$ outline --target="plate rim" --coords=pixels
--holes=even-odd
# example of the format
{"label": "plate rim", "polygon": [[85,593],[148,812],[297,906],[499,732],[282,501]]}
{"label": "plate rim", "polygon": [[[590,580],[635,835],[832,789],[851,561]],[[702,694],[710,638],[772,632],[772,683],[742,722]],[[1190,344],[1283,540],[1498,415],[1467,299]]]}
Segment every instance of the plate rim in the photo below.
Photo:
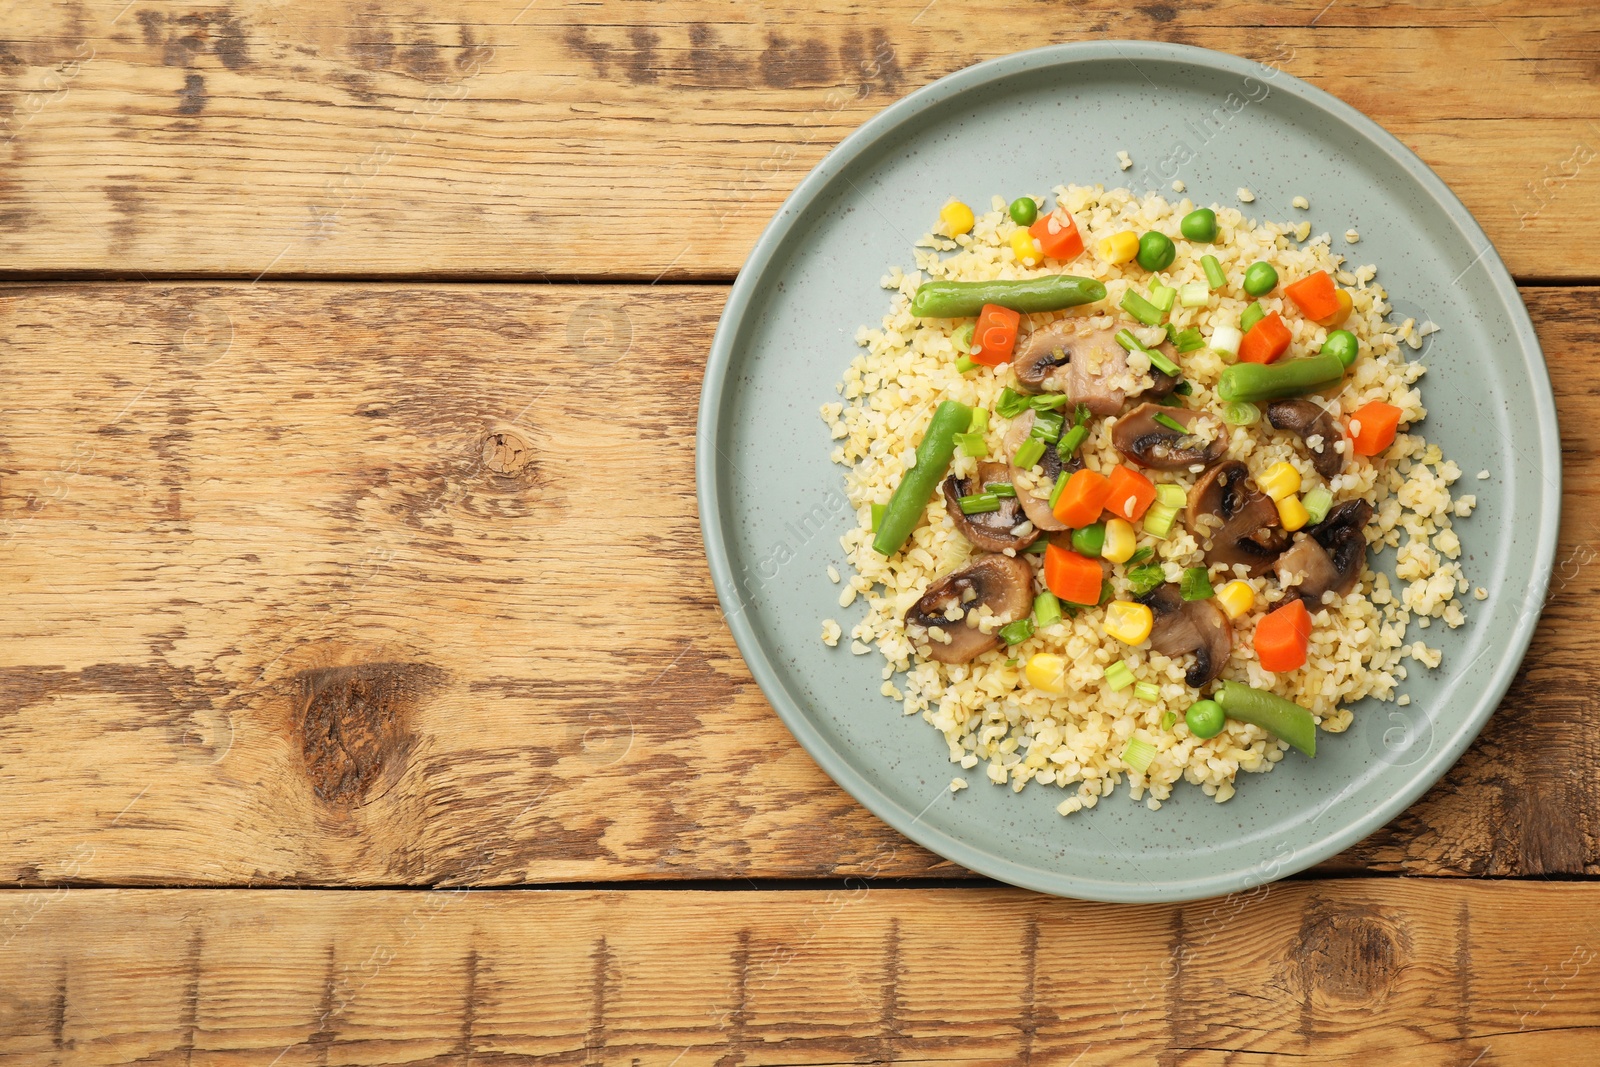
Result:
{"label": "plate rim", "polygon": [[1517,655],[1502,659],[1454,740],[1427,754],[1405,787],[1311,843],[1298,845],[1289,859],[1214,873],[1197,879],[1189,892],[1178,893],[1126,880],[1105,880],[1025,866],[926,824],[835,751],[778,676],[745,612],[740,611],[722,518],[716,459],[721,453],[718,424],[733,369],[733,343],[778,249],[801,213],[847,166],[916,116],[954,96],[1034,70],[1116,60],[1179,63],[1243,77],[1264,77],[1260,63],[1231,54],[1194,46],[1143,40],[1109,40],[1053,44],[986,60],[943,77],[891,103],[845,137],[798,184],[767,223],[737,275],[715,331],[705,369],[696,427],[696,499],[704,546],[723,619],[760,690],[797,741],[824,773],[890,828],[935,853],[974,872],[1041,893],[1114,903],[1174,902],[1248,890],[1305,869],[1349,847],[1393,820],[1439,781],[1483,731],[1519,671],[1542,613],[1558,538],[1562,500],[1560,437],[1548,364],[1524,303],[1493,242],[1449,186],[1414,152],[1375,121],[1337,97],[1279,69],[1271,77],[1273,87],[1299,97],[1388,155],[1437,203],[1472,247],[1483,247],[1479,256],[1505,309],[1529,371],[1529,383],[1541,428],[1537,457],[1545,473],[1528,600],[1538,599],[1540,611],[1523,613],[1510,636]]}

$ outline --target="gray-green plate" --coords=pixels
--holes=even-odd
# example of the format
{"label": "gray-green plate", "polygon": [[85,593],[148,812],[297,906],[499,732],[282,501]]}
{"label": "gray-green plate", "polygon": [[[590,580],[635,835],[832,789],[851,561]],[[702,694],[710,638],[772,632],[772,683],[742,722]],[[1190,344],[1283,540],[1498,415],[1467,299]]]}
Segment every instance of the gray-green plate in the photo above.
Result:
{"label": "gray-green plate", "polygon": [[[757,682],[796,738],[833,779],[886,822],[922,845],[977,872],[1043,892],[1112,901],[1174,901],[1242,890],[1320,862],[1382,826],[1436,782],[1480,731],[1518,669],[1545,598],[1559,519],[1559,435],[1546,367],[1523,305],[1494,248],[1461,203],[1422,161],[1376,124],[1335,98],[1271,67],[1197,48],[1141,42],[1098,42],[1041,48],[964,69],[897,102],[852,134],[802,181],[761,236],[732,290],[708,362],[696,441],[699,508],[712,573],[727,621]],[[1362,701],[1346,734],[1323,734],[1315,761],[1292,752],[1269,774],[1240,774],[1235,798],[1221,806],[1187,783],[1156,813],[1128,799],[1125,785],[1093,809],[1063,819],[1053,809],[1069,793],[1033,783],[1020,795],[950,763],[940,734],[880,694],[882,658],[821,644],[820,620],[835,616],[848,632],[863,608],[841,609],[825,568],[844,564],[838,538],[854,520],[818,409],[853,356],[856,327],[880,322],[888,296],[878,283],[891,264],[913,269],[912,246],[952,195],[984,209],[992,196],[1043,195],[1059,183],[1102,183],[1167,194],[1178,177],[1196,203],[1232,204],[1241,185],[1256,194],[1246,213],[1277,220],[1307,218],[1342,251],[1347,228],[1360,231],[1352,262],[1377,264],[1399,319],[1432,320],[1443,328],[1423,347],[1426,432],[1465,472],[1456,492],[1477,494],[1477,513],[1457,524],[1467,576],[1489,599],[1466,598],[1468,624],[1412,631],[1445,653],[1439,670],[1410,662],[1409,705]],[[966,776],[972,788],[950,794],[951,776]],[[1126,149],[1136,166],[1119,171],[1115,153]],[[1290,206],[1297,194],[1310,198],[1308,213]]]}

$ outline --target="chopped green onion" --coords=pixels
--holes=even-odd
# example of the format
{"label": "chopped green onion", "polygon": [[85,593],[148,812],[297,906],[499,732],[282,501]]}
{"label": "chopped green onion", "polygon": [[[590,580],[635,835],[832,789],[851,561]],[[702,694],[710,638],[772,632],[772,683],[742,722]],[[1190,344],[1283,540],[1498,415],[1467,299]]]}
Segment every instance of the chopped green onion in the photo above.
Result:
{"label": "chopped green onion", "polygon": [[1166,396],[1159,398],[1155,401],[1158,405],[1169,408],[1183,409],[1185,406],[1182,396],[1174,394],[1170,394]]}
{"label": "chopped green onion", "polygon": [[1035,541],[1024,550],[1024,554],[1042,555],[1047,549],[1049,542],[1041,538]]}
{"label": "chopped green onion", "polygon": [[1007,482],[997,482],[995,483],[986,483],[984,487],[984,491],[1001,498],[1015,498],[1017,494],[1012,484]]}
{"label": "chopped green onion", "polygon": [[1059,475],[1055,485],[1048,499],[1049,507],[1053,510],[1059,500],[1068,481],[1070,476],[1064,469]]}
{"label": "chopped green onion", "polygon": [[1180,380],[1174,386],[1172,395],[1177,396],[1188,396],[1193,394],[1193,388],[1191,383],[1186,380]]}
{"label": "chopped green onion", "polygon": [[998,634],[1008,646],[1022,643],[1032,637],[1034,632],[1034,624],[1029,618],[1022,618],[999,629]]}
{"label": "chopped green onion", "polygon": [[982,433],[987,431],[989,427],[989,413],[986,408],[976,407],[973,411],[971,419],[969,423],[968,432],[973,433]]}
{"label": "chopped green onion", "polygon": [[1111,691],[1119,691],[1124,688],[1135,683],[1134,675],[1124,660],[1120,660],[1104,668],[1104,677]]}
{"label": "chopped green onion", "polygon": [[1001,506],[999,497],[991,493],[981,493],[965,495],[959,498],[959,505],[963,514],[971,515],[997,511]]}
{"label": "chopped green onion", "polygon": [[1205,307],[1209,302],[1210,290],[1206,283],[1200,282],[1185,283],[1179,290],[1179,304],[1186,308]]}
{"label": "chopped green onion", "polygon": [[1178,293],[1176,289],[1165,285],[1158,280],[1153,279],[1148,288],[1150,303],[1159,310],[1164,313],[1170,312]]}
{"label": "chopped green onion", "polygon": [[1148,741],[1138,738],[1130,738],[1122,754],[1122,760],[1132,770],[1140,774],[1144,774],[1152,763],[1156,754],[1155,746]]}
{"label": "chopped green onion", "polygon": [[955,442],[964,455],[976,458],[985,458],[987,454],[987,447],[984,434],[979,432],[955,434]]}
{"label": "chopped green onion", "polygon": [[1068,403],[1070,398],[1064,394],[1043,394],[1034,396],[1029,399],[1029,406],[1037,411],[1058,409]]}
{"label": "chopped green onion", "polygon": [[1015,667],[1019,665],[1019,660],[1014,657],[1012,658],[1008,658],[1005,662],[1005,667]]}
{"label": "chopped green onion", "polygon": [[1154,537],[1163,539],[1167,537],[1181,508],[1157,502],[1147,509],[1142,521],[1142,527],[1144,531]]}
{"label": "chopped green onion", "polygon": [[1178,376],[1180,372],[1179,367],[1161,352],[1144,347],[1127,329],[1121,329],[1115,335],[1115,339],[1120,346],[1131,352],[1136,351],[1144,353],[1150,360],[1152,364],[1165,373],[1172,376]]}
{"label": "chopped green onion", "polygon": [[1134,595],[1138,597],[1144,596],[1162,584],[1165,580],[1164,570],[1161,564],[1151,562],[1133,567],[1126,571],[1126,578]]}
{"label": "chopped green onion", "polygon": [[1121,308],[1137,321],[1146,326],[1155,326],[1161,323],[1162,311],[1131,288],[1126,291],[1120,304]]}
{"label": "chopped green onion", "polygon": [[1169,710],[1163,713],[1160,720],[1160,726],[1163,731],[1171,731],[1177,722],[1177,717],[1175,713]]}
{"label": "chopped green onion", "polygon": [[1030,431],[1030,437],[1038,438],[1048,444],[1057,442],[1061,435],[1065,422],[1064,416],[1058,412],[1050,411],[1035,411],[1033,425]]}
{"label": "chopped green onion", "polygon": [[1226,276],[1217,258],[1213,255],[1208,254],[1201,257],[1201,263],[1210,289],[1216,290],[1226,286]]}
{"label": "chopped green onion", "polygon": [[1196,350],[1205,347],[1205,339],[1198,327],[1189,327],[1177,333],[1173,340],[1174,347],[1181,354]]}
{"label": "chopped green onion", "polygon": [[977,369],[980,365],[973,360],[968,356],[963,355],[958,358],[955,364],[958,373],[965,374]]}
{"label": "chopped green onion", "polygon": [[1164,413],[1157,413],[1152,416],[1154,422],[1180,433],[1186,434],[1190,432],[1184,424]]}
{"label": "chopped green onion", "polygon": [[1013,458],[1013,464],[1020,469],[1027,470],[1039,462],[1043,455],[1046,447],[1045,442],[1036,437],[1030,435],[1017,450]]}
{"label": "chopped green onion", "polygon": [[870,530],[875,533],[878,529],[880,525],[887,508],[887,504],[871,504],[871,515]]}
{"label": "chopped green onion", "polygon": [[1035,599],[1033,613],[1037,628],[1041,629],[1062,621],[1061,601],[1048,590],[1039,594]]}
{"label": "chopped green onion", "polygon": [[1157,684],[1149,682],[1138,682],[1134,687],[1134,698],[1147,702],[1156,702],[1160,697],[1160,689]]}
{"label": "chopped green onion", "polygon": [[970,355],[972,350],[975,331],[975,322],[966,322],[952,334],[951,341],[958,354],[965,355]]}
{"label": "chopped green onion", "polygon": [[1150,546],[1146,545],[1138,547],[1129,559],[1128,563],[1137,565],[1154,557],[1154,549]]}
{"label": "chopped green onion", "polygon": [[1322,522],[1325,518],[1333,502],[1332,494],[1325,487],[1318,487],[1309,491],[1302,496],[1302,503],[1308,514],[1310,523],[1314,524]]}
{"label": "chopped green onion", "polygon": [[1103,581],[1099,598],[1097,602],[1097,606],[1102,606],[1110,602],[1114,596],[1114,590],[1112,582],[1108,578]]}
{"label": "chopped green onion", "polygon": [[1180,508],[1186,505],[1187,500],[1186,493],[1182,487],[1173,483],[1163,483],[1156,486],[1156,498],[1159,503],[1167,506]]}
{"label": "chopped green onion", "polygon": [[995,409],[997,414],[1007,418],[1013,418],[1020,414],[1029,407],[1029,398],[1016,393],[1007,386],[1002,390]]}
{"label": "chopped green onion", "polygon": [[1234,401],[1225,404],[1222,417],[1226,424],[1238,426],[1248,426],[1256,424],[1261,416],[1260,409],[1254,403]]}
{"label": "chopped green onion", "polygon": [[1069,459],[1072,455],[1082,445],[1088,434],[1087,426],[1075,425],[1072,429],[1066,432],[1058,443],[1057,450],[1063,460]]}
{"label": "chopped green onion", "polygon": [[1239,329],[1247,334],[1251,328],[1263,318],[1266,314],[1259,301],[1255,301],[1245,309],[1240,318]]}
{"label": "chopped green onion", "polygon": [[1182,575],[1180,585],[1180,593],[1183,600],[1188,601],[1206,600],[1214,596],[1214,590],[1210,582],[1207,568],[1200,566],[1185,569]]}

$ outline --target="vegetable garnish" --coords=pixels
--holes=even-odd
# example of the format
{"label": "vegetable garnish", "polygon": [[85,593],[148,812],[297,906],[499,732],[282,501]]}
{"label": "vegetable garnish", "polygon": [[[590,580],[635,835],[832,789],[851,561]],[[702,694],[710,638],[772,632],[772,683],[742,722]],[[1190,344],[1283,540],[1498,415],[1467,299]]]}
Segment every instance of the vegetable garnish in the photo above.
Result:
{"label": "vegetable garnish", "polygon": [[1185,568],[1182,574],[1180,584],[1180,596],[1185,601],[1196,601],[1212,598],[1215,593],[1210,581],[1208,569],[1202,566]]}
{"label": "vegetable garnish", "polygon": [[1014,418],[1030,407],[1030,398],[1016,393],[1008,387],[1003,387],[995,407],[996,413],[1005,418]]}
{"label": "vegetable garnish", "polygon": [[1201,263],[1210,289],[1214,291],[1223,288],[1226,284],[1226,276],[1217,259],[1214,255],[1207,254],[1201,257]]}
{"label": "vegetable garnish", "polygon": [[1069,459],[1086,440],[1088,433],[1087,423],[1091,414],[1086,405],[1080,404],[1075,408],[1072,427],[1062,437],[1057,446],[1058,453],[1064,461]]}
{"label": "vegetable garnish", "polygon": [[986,458],[988,453],[984,434],[980,432],[969,432],[957,434],[954,441],[963,454],[975,458]]}
{"label": "vegetable garnish", "polygon": [[1127,562],[1136,564],[1141,563],[1154,557],[1154,549],[1149,545],[1139,547]]}
{"label": "vegetable garnish", "polygon": [[999,510],[1001,505],[999,496],[992,493],[983,493],[966,495],[959,498],[959,504],[961,511],[965,514],[980,514]]}
{"label": "vegetable garnish", "polygon": [[1204,307],[1208,305],[1210,300],[1210,290],[1205,282],[1192,282],[1183,284],[1179,290],[1179,303],[1182,307],[1189,308]]}
{"label": "vegetable garnish", "polygon": [[1349,418],[1349,427],[1354,450],[1357,454],[1369,457],[1378,455],[1393,443],[1402,412],[1399,408],[1381,401],[1372,401],[1353,412]]}
{"label": "vegetable garnish", "polygon": [[1124,294],[1119,306],[1137,321],[1146,326],[1155,326],[1160,324],[1164,313],[1144,297],[1130,288]]}
{"label": "vegetable garnish", "polygon": [[1150,682],[1137,682],[1134,687],[1134,698],[1147,702],[1157,702],[1160,698],[1160,688],[1157,684]]}
{"label": "vegetable garnish", "polygon": [[1095,558],[1101,555],[1105,540],[1105,523],[1096,522],[1072,531],[1071,542],[1073,550],[1088,557]]}
{"label": "vegetable garnish", "polygon": [[1285,295],[1292,299],[1306,317],[1315,320],[1331,317],[1340,310],[1336,286],[1331,276],[1324,270],[1319,270],[1285,287]]}
{"label": "vegetable garnish", "polygon": [[1044,441],[1031,435],[1019,446],[1012,458],[1012,464],[1020,469],[1026,470],[1031,468],[1041,460],[1047,447]]}
{"label": "vegetable garnish", "polygon": [[887,505],[883,504],[871,504],[870,530],[875,533],[880,528],[883,517],[887,509]]}
{"label": "vegetable garnish", "polygon": [[[1077,528],[1087,526],[1096,521],[1103,510],[1111,489],[1110,482],[1103,476],[1086,468],[1077,471],[1071,476],[1052,511],[1056,519],[1069,527]],[[1094,601],[1073,601],[1080,603],[1091,603]]]}
{"label": "vegetable garnish", "polygon": [[1073,259],[1082,254],[1084,247],[1083,241],[1074,219],[1070,214],[1059,208],[1034,222],[1029,227],[1029,234],[1047,256],[1063,262]]}
{"label": "vegetable garnish", "polygon": [[1162,283],[1157,279],[1152,281],[1148,288],[1150,303],[1164,314],[1172,311],[1177,295],[1177,290]]}
{"label": "vegetable garnish", "polygon": [[1158,413],[1153,416],[1153,420],[1158,423],[1179,433],[1189,433],[1188,429],[1184,424],[1179,422],[1175,419],[1163,413]]}
{"label": "vegetable garnish", "polygon": [[1047,588],[1063,602],[1084,606],[1093,606],[1098,602],[1103,581],[1102,564],[1096,559],[1091,559],[1050,542],[1044,553],[1044,580]]}
{"label": "vegetable garnish", "polygon": [[1065,417],[1058,412],[1046,410],[1035,411],[1033,425],[1030,431],[1030,436],[1038,438],[1048,444],[1054,444],[1059,440],[1065,423]]}
{"label": "vegetable garnish", "polygon": [[936,280],[922,283],[911,302],[911,313],[917,317],[960,318],[977,315],[985,305],[994,305],[1022,313],[1053,311],[1102,300],[1107,296],[1105,286],[1097,280],[1062,274],[1025,279],[972,282]]}
{"label": "vegetable garnish", "polygon": [[1127,743],[1122,754],[1122,759],[1132,771],[1143,775],[1152,763],[1156,754],[1155,746],[1148,741],[1137,738],[1130,738]]}
{"label": "vegetable garnish", "polygon": [[1332,494],[1325,488],[1320,486],[1305,493],[1302,498],[1302,503],[1308,513],[1308,521],[1312,524],[1321,523],[1326,516],[1333,503]]}
{"label": "vegetable garnish", "polygon": [[1125,661],[1119,660],[1103,668],[1103,677],[1112,691],[1118,691],[1135,683],[1135,677]]}
{"label": "vegetable garnish", "polygon": [[963,432],[970,423],[972,411],[967,405],[947,399],[939,404],[916,451],[916,465],[904,473],[888,504],[873,541],[874,549],[886,557],[898,551],[924,513],[936,487],[943,478],[953,457],[956,434]]}
{"label": "vegetable garnish", "polygon": [[1002,627],[997,631],[1003,642],[1008,646],[1023,643],[1034,635],[1034,624],[1030,619],[1024,618],[1008,624]]}
{"label": "vegetable garnish", "polygon": [[1055,594],[1047,590],[1036,596],[1033,613],[1037,628],[1042,629],[1060,622],[1063,617],[1061,603]]}
{"label": "vegetable garnish", "polygon": [[1003,482],[996,482],[984,484],[984,492],[992,494],[999,498],[1016,498],[1016,491],[1014,487],[1011,483]]}
{"label": "vegetable garnish", "polygon": [[1256,628],[1254,646],[1262,669],[1274,673],[1296,670],[1305,664],[1312,625],[1311,617],[1303,602],[1297,597],[1292,597],[1261,619]]}
{"label": "vegetable garnish", "polygon": [[1309,756],[1314,757],[1316,746],[1316,724],[1310,712],[1296,704],[1274,694],[1254,689],[1234,681],[1222,681],[1213,696],[1228,717],[1260,727]]}
{"label": "vegetable garnish", "polygon": [[1028,406],[1037,411],[1056,410],[1070,402],[1070,398],[1063,394],[1053,394],[1045,393],[1028,398]]}
{"label": "vegetable garnish", "polygon": [[[1180,368],[1167,357],[1157,350],[1144,347],[1128,329],[1120,329],[1114,336],[1115,341],[1126,350],[1141,352],[1150,360],[1151,364],[1164,373],[1175,377],[1181,374]],[[1129,295],[1137,297],[1130,290]]]}
{"label": "vegetable garnish", "polygon": [[1261,414],[1260,408],[1253,403],[1245,402],[1230,402],[1225,405],[1222,416],[1225,423],[1236,426],[1247,426],[1254,425],[1260,420]]}
{"label": "vegetable garnish", "polygon": [[982,306],[977,320],[971,357],[974,362],[991,367],[1009,362],[1012,356],[1020,323],[1020,313],[993,303]]}
{"label": "vegetable garnish", "polygon": [[1239,348],[1239,359],[1246,363],[1267,364],[1276,360],[1288,349],[1291,339],[1291,333],[1278,312],[1273,312],[1265,316],[1245,333]]}
{"label": "vegetable garnish", "polygon": [[1148,563],[1130,567],[1124,575],[1134,596],[1143,597],[1165,581],[1164,569],[1160,564]]}
{"label": "vegetable garnish", "polygon": [[1239,322],[1239,329],[1247,334],[1267,313],[1258,300],[1246,307],[1241,314]]}
{"label": "vegetable garnish", "polygon": [[1270,365],[1242,362],[1224,369],[1218,382],[1217,396],[1224,401],[1257,403],[1277,399],[1326,392],[1337,387],[1344,375],[1344,364],[1335,356],[1323,353],[1315,356],[1293,359]]}

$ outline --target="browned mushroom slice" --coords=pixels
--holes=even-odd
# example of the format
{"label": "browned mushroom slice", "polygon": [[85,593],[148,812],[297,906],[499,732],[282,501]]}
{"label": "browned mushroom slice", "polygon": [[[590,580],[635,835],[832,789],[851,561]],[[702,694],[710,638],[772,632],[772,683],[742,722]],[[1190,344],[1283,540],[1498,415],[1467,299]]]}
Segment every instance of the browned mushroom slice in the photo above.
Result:
{"label": "browned mushroom slice", "polygon": [[[1054,445],[1049,445],[1045,450],[1038,464],[1044,473],[1036,479],[1029,471],[1023,471],[1013,465],[1009,466],[1011,480],[1017,491],[1017,497],[1025,513],[1039,530],[1054,532],[1068,528],[1054,517],[1049,506],[1049,497],[1062,471],[1070,474],[1083,466],[1082,459],[1075,453],[1068,461],[1063,461]],[[1003,444],[1009,462],[1030,435],[1034,422],[1034,413],[1030,409],[1012,420]]]}
{"label": "browned mushroom slice", "polygon": [[[912,640],[924,657],[946,663],[965,663],[1000,645],[999,627],[1023,618],[1031,611],[1033,603],[1033,570],[1024,559],[997,554],[981,554],[973,557],[964,567],[933,582],[904,617]],[[987,606],[997,619],[993,632],[986,634],[977,627],[977,610]]]}
{"label": "browned mushroom slice", "polygon": [[1373,513],[1367,501],[1357,499],[1342,503],[1331,510],[1321,523],[1306,529],[1296,537],[1294,545],[1280,557],[1275,566],[1279,581],[1294,592],[1313,613],[1325,609],[1324,596],[1329,590],[1341,597],[1349,594],[1358,582],[1365,563],[1367,546],[1363,529]]}
{"label": "browned mushroom slice", "polygon": [[1086,333],[1078,340],[1067,369],[1066,392],[1073,404],[1084,404],[1092,414],[1111,415],[1120,411],[1126,403],[1131,376],[1127,361],[1127,353],[1115,340],[1115,330],[1103,329]]}
{"label": "browned mushroom slice", "polygon": [[1278,400],[1271,402],[1266,409],[1267,418],[1274,428],[1294,433],[1301,438],[1312,458],[1313,466],[1325,478],[1331,478],[1343,471],[1346,461],[1346,454],[1338,450],[1337,445],[1344,437],[1336,419],[1322,405],[1304,398]]}
{"label": "browned mushroom slice", "polygon": [[1289,545],[1289,534],[1283,530],[1275,504],[1252,484],[1248,470],[1241,461],[1226,461],[1209,470],[1190,491],[1186,512],[1186,524],[1205,550],[1205,561],[1208,566],[1220,564],[1230,568],[1243,563],[1252,578],[1261,575]]}
{"label": "browned mushroom slice", "polygon": [[[1198,464],[1204,466],[1216,462],[1226,452],[1227,440],[1218,427],[1215,436],[1208,439],[1188,431],[1202,416],[1201,412],[1180,408],[1172,408],[1147,402],[1141,404],[1116,421],[1112,431],[1112,444],[1126,460],[1139,466],[1162,470],[1183,470]],[[1185,427],[1187,432],[1180,432],[1155,419],[1157,415],[1164,415]]]}
{"label": "browned mushroom slice", "polygon": [[1226,665],[1233,648],[1233,635],[1230,620],[1214,600],[1183,601],[1178,585],[1166,583],[1140,599],[1152,609],[1154,620],[1149,640],[1152,650],[1170,657],[1192,654],[1195,660],[1186,670],[1185,681],[1190,687],[1201,688],[1214,680]]}
{"label": "browned mushroom slice", "polygon": [[1045,392],[1066,392],[1067,374],[1073,350],[1079,342],[1080,335],[1078,324],[1070,320],[1062,320],[1034,330],[1013,358],[1012,365],[1019,393],[1034,395]]}
{"label": "browned mushroom slice", "polygon": [[964,514],[959,504],[962,496],[983,493],[987,485],[1012,481],[1011,467],[1006,463],[989,461],[978,463],[976,475],[962,480],[952,474],[946,478],[943,488],[948,513],[961,533],[978,548],[991,552],[1002,552],[1007,548],[1020,553],[1037,539],[1039,531],[1030,525],[1020,535],[1014,529],[1030,521],[1018,499],[1002,497],[998,511]]}

